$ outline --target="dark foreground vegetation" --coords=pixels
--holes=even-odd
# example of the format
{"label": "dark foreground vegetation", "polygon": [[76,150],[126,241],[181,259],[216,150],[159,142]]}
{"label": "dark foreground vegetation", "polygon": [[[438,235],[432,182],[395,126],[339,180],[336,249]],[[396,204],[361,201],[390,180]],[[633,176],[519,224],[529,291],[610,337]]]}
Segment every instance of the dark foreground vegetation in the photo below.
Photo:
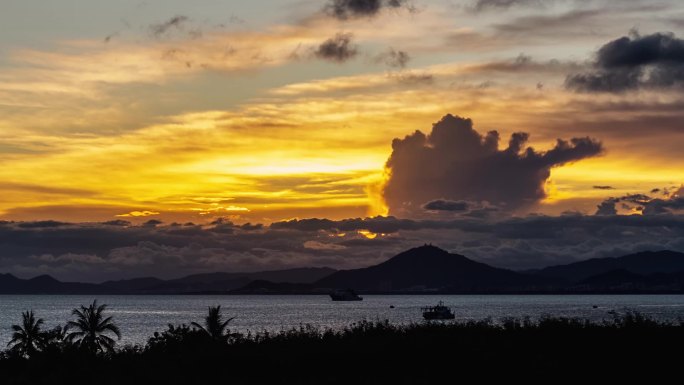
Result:
{"label": "dark foreground vegetation", "polygon": [[95,304],[75,310],[67,328],[40,331],[42,321],[31,312],[24,313],[22,324],[14,326],[14,337],[7,350],[0,355],[0,384],[213,384],[406,384],[459,383],[469,379],[561,383],[571,381],[593,382],[598,379],[619,380],[642,378],[650,383],[674,374],[678,378],[684,355],[684,322],[662,323],[632,312],[614,316],[612,320],[596,323],[578,319],[544,317],[538,320],[521,319],[489,320],[468,322],[424,323],[400,326],[382,322],[359,322],[341,330],[321,330],[306,326],[277,333],[239,334],[228,331],[230,319],[224,319],[220,307],[211,308],[204,322],[172,326],[151,336],[145,346],[114,347],[119,333],[111,318],[105,317],[105,307]]}

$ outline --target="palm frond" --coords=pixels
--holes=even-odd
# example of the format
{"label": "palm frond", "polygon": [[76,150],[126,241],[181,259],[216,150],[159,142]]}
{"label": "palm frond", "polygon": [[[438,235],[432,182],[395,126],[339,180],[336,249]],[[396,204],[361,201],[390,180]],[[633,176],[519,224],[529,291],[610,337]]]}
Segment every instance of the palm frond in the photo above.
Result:
{"label": "palm frond", "polygon": [[120,338],[121,340],[121,334],[119,328],[115,325],[110,323],[110,324],[105,325],[102,329],[103,332],[108,330],[115,334],[119,340]]}
{"label": "palm frond", "polygon": [[236,318],[237,317],[232,317],[230,318],[224,322],[221,326],[223,328],[227,327],[227,326],[230,322]]}
{"label": "palm frond", "polygon": [[191,326],[195,327],[205,332],[207,332],[207,331],[203,326],[196,322],[191,322]]}

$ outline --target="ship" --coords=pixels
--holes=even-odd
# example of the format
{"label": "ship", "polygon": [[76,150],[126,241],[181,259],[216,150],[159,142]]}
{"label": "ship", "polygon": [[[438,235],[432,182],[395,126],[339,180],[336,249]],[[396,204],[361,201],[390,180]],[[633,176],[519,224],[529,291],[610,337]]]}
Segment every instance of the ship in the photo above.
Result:
{"label": "ship", "polygon": [[358,295],[354,290],[350,289],[345,289],[343,290],[336,290],[331,293],[330,292],[330,296],[333,301],[360,301],[364,299]]}
{"label": "ship", "polygon": [[424,319],[429,320],[447,320],[456,318],[454,314],[450,308],[444,305],[441,300],[436,306],[425,307],[421,308],[423,315]]}

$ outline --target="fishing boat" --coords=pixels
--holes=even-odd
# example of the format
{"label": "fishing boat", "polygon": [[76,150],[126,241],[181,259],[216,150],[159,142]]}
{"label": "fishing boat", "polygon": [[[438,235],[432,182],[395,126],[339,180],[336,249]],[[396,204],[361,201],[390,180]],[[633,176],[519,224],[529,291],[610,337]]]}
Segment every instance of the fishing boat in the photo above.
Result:
{"label": "fishing boat", "polygon": [[361,301],[364,299],[358,295],[354,290],[350,289],[345,289],[343,290],[336,290],[331,293],[330,292],[330,296],[333,301]]}
{"label": "fishing boat", "polygon": [[444,305],[441,300],[436,306],[425,307],[421,308],[423,315],[424,319],[429,320],[446,320],[455,318],[454,314],[450,308]]}

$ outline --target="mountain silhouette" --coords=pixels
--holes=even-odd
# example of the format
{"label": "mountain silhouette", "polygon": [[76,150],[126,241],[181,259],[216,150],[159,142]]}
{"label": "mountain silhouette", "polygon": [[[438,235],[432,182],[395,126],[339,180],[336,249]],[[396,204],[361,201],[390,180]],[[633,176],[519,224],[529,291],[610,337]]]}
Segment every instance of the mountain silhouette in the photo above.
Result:
{"label": "mountain silhouette", "polygon": [[627,272],[642,275],[647,275],[657,273],[676,273],[684,270],[684,253],[665,250],[663,251],[649,251],[632,254],[616,258],[596,258],[564,265],[560,265],[543,268],[535,272],[536,275],[557,280],[568,283],[573,283],[582,281],[594,276],[618,270],[623,270]]}
{"label": "mountain silhouette", "polygon": [[[265,280],[256,280],[251,282],[243,287],[231,291],[231,294],[311,294],[316,292],[316,288],[312,284],[306,283],[297,283],[281,282],[277,283]],[[327,294],[324,292],[319,292],[322,294]]]}
{"label": "mountain silhouette", "polygon": [[247,273],[211,273],[190,275],[182,278],[163,281],[147,287],[137,290],[152,293],[177,293],[181,292],[185,293],[204,292],[225,292],[243,287],[253,281],[287,282],[297,284],[303,284],[312,283],[322,278],[335,272],[336,270],[328,268],[296,268],[294,269],[278,270]]}
{"label": "mountain silhouette", "polygon": [[336,272],[316,282],[316,287],[341,288],[348,287],[367,292],[418,291],[463,292],[508,290],[526,290],[548,284],[546,279],[490,266],[483,263],[476,262],[458,254],[453,254],[434,246],[426,245],[405,251],[382,263],[366,268]]}
{"label": "mountain silhouette", "polygon": [[602,286],[617,285],[622,285],[629,283],[643,282],[646,278],[646,277],[640,274],[633,273],[624,269],[618,269],[595,275],[580,281],[580,284],[589,285],[593,287],[600,285]]}
{"label": "mountain silhouette", "polygon": [[107,289],[114,292],[127,293],[138,293],[143,292],[147,289],[162,284],[166,281],[153,277],[143,277],[141,278],[130,279],[126,280],[110,281],[103,282],[101,285]]}
{"label": "mountain silhouette", "polygon": [[296,284],[310,284],[336,271],[329,268],[298,268],[282,270],[242,273],[213,273],[192,275],[176,279],[164,280],[152,277],[147,277],[114,281],[107,281],[99,284],[68,282],[62,282],[48,275],[43,275],[29,279],[21,279],[9,274],[0,274],[0,294],[167,294],[190,293],[225,293],[244,286],[255,280],[265,280],[277,282],[288,282]]}
{"label": "mountain silhouette", "polygon": [[43,275],[30,279],[21,279],[9,274],[0,274],[0,294],[181,294],[204,293],[265,294],[321,294],[333,289],[350,288],[367,293],[655,293],[684,293],[684,253],[669,251],[643,252],[616,258],[597,258],[565,265],[552,266],[531,272],[517,272],[487,265],[430,245],[426,245],[405,251],[380,264],[360,269],[338,271],[327,268],[306,268],[244,273],[217,273],[197,274],[170,280],[148,277],[105,282],[100,284],[69,282],[62,282],[48,275]]}
{"label": "mountain silhouette", "polygon": [[0,274],[0,294],[102,294],[106,292],[106,289],[96,284],[69,282],[61,282],[48,275],[43,275],[35,277],[31,279],[25,280],[20,279],[10,274]]}
{"label": "mountain silhouette", "polygon": [[607,292],[636,292],[647,293],[660,292],[658,293],[672,292],[679,293],[684,291],[684,271],[669,273],[655,273],[646,275],[638,274],[622,269],[618,269],[592,276],[570,287],[572,289],[577,292],[584,290]]}

